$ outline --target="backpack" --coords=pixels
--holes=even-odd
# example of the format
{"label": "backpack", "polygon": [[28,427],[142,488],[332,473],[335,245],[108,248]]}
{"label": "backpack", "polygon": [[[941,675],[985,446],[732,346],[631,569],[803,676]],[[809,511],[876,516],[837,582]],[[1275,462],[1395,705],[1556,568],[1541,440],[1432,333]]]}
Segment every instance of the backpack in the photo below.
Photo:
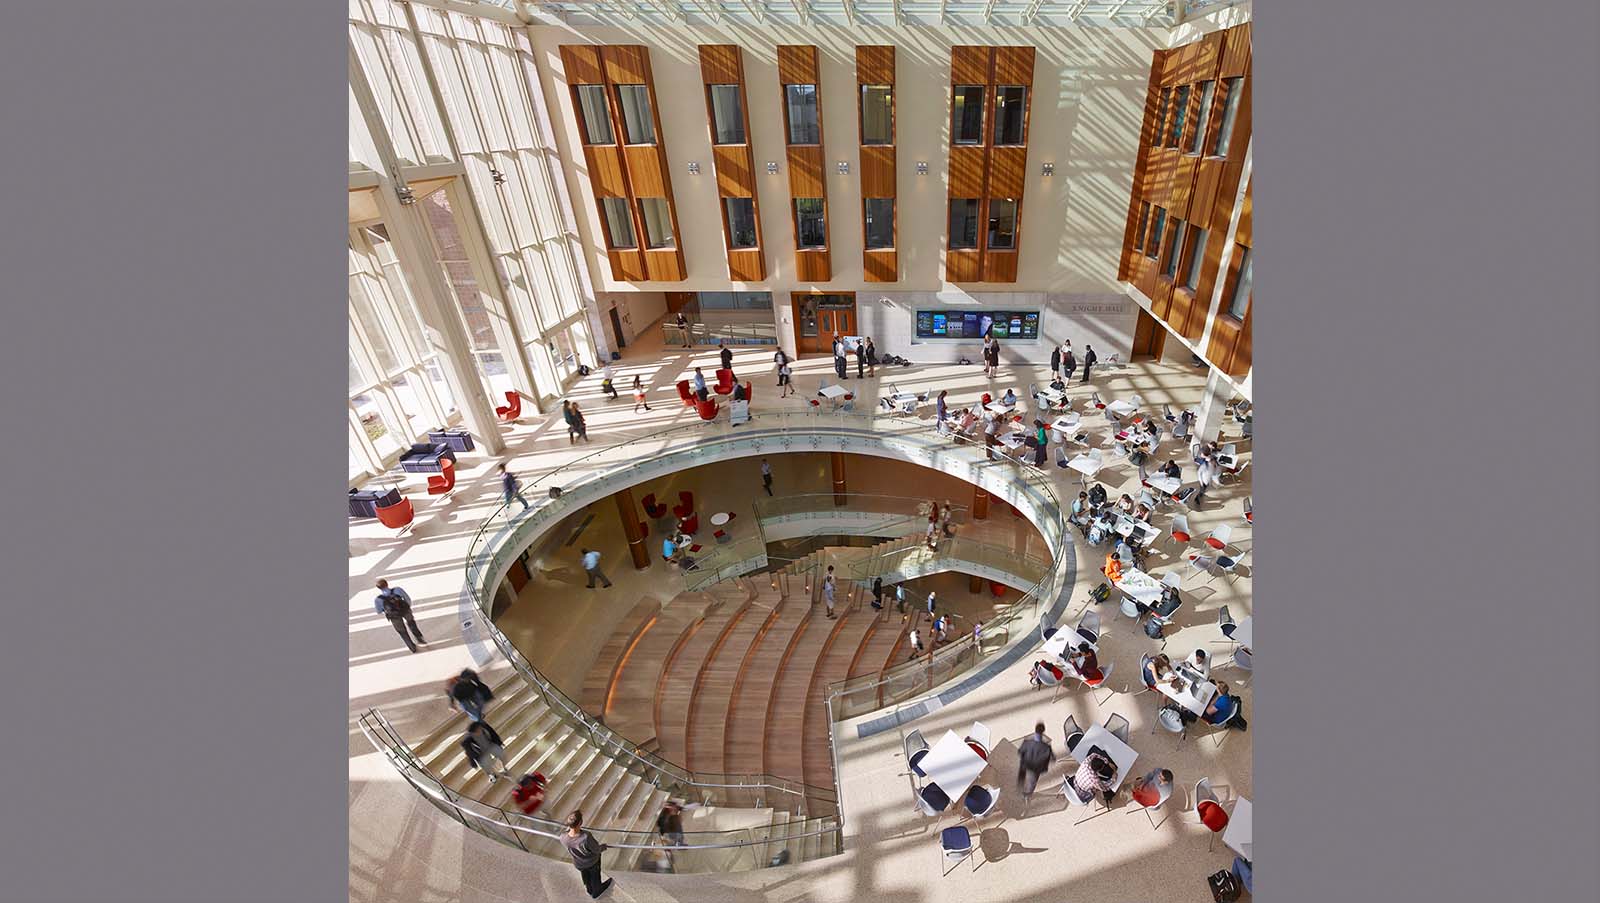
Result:
{"label": "backpack", "polygon": [[1216,903],[1233,903],[1240,898],[1242,890],[1237,879],[1231,870],[1225,869],[1208,876],[1207,882]]}
{"label": "backpack", "polygon": [[1094,604],[1101,604],[1109,598],[1112,590],[1107,582],[1102,582],[1090,592],[1090,597]]}
{"label": "backpack", "polygon": [[1153,617],[1145,621],[1143,629],[1146,636],[1152,639],[1161,639],[1163,635],[1164,627],[1163,623]]}

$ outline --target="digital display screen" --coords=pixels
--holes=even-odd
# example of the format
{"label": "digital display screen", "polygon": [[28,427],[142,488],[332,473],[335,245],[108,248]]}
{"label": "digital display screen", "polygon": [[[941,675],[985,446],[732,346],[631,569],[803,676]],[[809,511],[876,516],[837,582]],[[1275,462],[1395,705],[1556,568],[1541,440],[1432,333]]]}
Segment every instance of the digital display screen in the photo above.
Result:
{"label": "digital display screen", "polygon": [[916,337],[920,339],[981,339],[986,332],[998,339],[1036,340],[1039,336],[1039,311],[977,311],[919,310],[916,315]]}

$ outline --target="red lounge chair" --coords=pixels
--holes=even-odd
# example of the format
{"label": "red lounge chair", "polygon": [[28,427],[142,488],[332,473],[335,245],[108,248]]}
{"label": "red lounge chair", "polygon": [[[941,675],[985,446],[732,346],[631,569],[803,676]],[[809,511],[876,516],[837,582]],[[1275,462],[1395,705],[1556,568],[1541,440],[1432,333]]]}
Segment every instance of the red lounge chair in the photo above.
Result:
{"label": "red lounge chair", "polygon": [[734,385],[733,378],[733,370],[719,369],[715,371],[716,381],[712,391],[719,395],[728,395],[732,394]]}
{"label": "red lounge chair", "polygon": [[517,421],[521,414],[521,395],[514,390],[507,390],[505,396],[509,405],[502,407],[496,407],[495,411],[502,421],[509,422]]}
{"label": "red lounge chair", "polygon": [[692,513],[683,519],[680,525],[681,532],[692,535],[698,531],[698,514]]}
{"label": "red lounge chair", "polygon": [[690,383],[685,379],[677,382],[676,385],[681,399],[687,407],[693,408],[697,405],[697,400],[689,389]]}
{"label": "red lounge chair", "polygon": [[409,499],[402,497],[398,503],[387,507],[376,508],[377,517],[383,525],[395,529],[401,529],[412,523],[415,514],[413,506]]}
{"label": "red lounge chair", "polygon": [[717,401],[713,398],[709,398],[698,404],[697,411],[701,420],[709,422],[715,420],[718,412],[718,406]]}
{"label": "red lounge chair", "polygon": [[655,495],[652,493],[645,496],[642,501],[643,507],[648,517],[653,518],[662,518],[667,512],[667,506],[658,502]]}
{"label": "red lounge chair", "polygon": [[446,458],[441,460],[441,475],[428,477],[427,489],[428,495],[441,495],[449,493],[456,485],[456,474],[453,460]]}
{"label": "red lounge chair", "polygon": [[1003,597],[1006,591],[1005,585],[991,580],[990,585],[991,592],[994,597],[999,598]]}
{"label": "red lounge chair", "polygon": [[748,381],[744,384],[745,396],[745,400],[748,404],[753,398],[752,391],[752,384]]}
{"label": "red lounge chair", "polygon": [[673,511],[674,515],[681,519],[687,517],[694,512],[694,505],[695,501],[694,494],[689,491],[680,491],[679,496],[679,504],[674,506]]}
{"label": "red lounge chair", "polygon": [[981,397],[981,404],[985,407],[991,403],[993,399],[990,393],[985,392]]}

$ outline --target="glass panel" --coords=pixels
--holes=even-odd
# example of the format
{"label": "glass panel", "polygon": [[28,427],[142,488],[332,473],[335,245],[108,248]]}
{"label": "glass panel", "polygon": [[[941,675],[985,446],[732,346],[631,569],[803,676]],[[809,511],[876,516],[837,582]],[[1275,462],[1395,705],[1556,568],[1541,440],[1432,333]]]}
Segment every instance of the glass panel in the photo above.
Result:
{"label": "glass panel", "polygon": [[989,204],[989,214],[987,246],[992,249],[1015,249],[1016,203],[1013,199],[990,199]]}
{"label": "glass panel", "polygon": [[673,247],[675,242],[669,209],[664,198],[640,198],[639,203],[645,229],[646,247],[652,249]]}
{"label": "glass panel", "polygon": [[1145,234],[1150,207],[1149,203],[1142,203],[1141,205],[1139,218],[1133,245],[1135,250],[1142,250],[1144,246]]}
{"label": "glass panel", "polygon": [[959,85],[954,87],[952,106],[952,143],[960,145],[980,144],[982,140],[983,106],[985,87],[980,85]]}
{"label": "glass panel", "polygon": [[453,394],[445,378],[441,367],[435,359],[428,363],[427,368],[430,380],[436,396],[448,415],[454,412],[457,408]]}
{"label": "glass panel", "polygon": [[363,393],[350,399],[368,437],[374,444],[381,455],[386,456],[401,449],[402,443],[398,435],[382,414],[379,406],[371,393]]}
{"label": "glass panel", "polygon": [[886,249],[894,247],[894,198],[870,198],[865,200],[865,246],[869,249]]}
{"label": "glass panel", "polygon": [[506,392],[514,388],[503,357],[498,351],[488,351],[475,353],[480,375],[488,388],[491,399],[503,399]]}
{"label": "glass panel", "polygon": [[1158,255],[1166,217],[1166,211],[1158,207],[1155,212],[1155,216],[1150,235],[1145,247],[1145,252],[1147,256],[1153,259]]}
{"label": "glass panel", "polygon": [[730,248],[740,249],[756,247],[757,241],[753,199],[749,198],[724,198],[724,204],[728,220]]}
{"label": "glass panel", "polygon": [[611,127],[603,85],[578,85],[575,89],[579,107],[584,142],[591,145],[614,144],[614,137]]}
{"label": "glass panel", "polygon": [[350,304],[364,332],[382,370],[385,375],[397,368],[397,358],[390,346],[378,317],[378,313],[363,287],[361,276],[350,276]]}
{"label": "glass panel", "polygon": [[1212,152],[1212,156],[1226,156],[1230,145],[1231,133],[1237,113],[1239,95],[1241,88],[1242,78],[1237,77],[1225,80],[1226,90],[1220,122]]}
{"label": "glass panel", "polygon": [[1176,90],[1173,123],[1167,142],[1168,146],[1178,146],[1182,139],[1190,91],[1190,86],[1185,85],[1180,87]]}
{"label": "glass panel", "polygon": [[817,86],[810,84],[785,86],[786,107],[789,135],[788,144],[811,145],[820,143],[820,133],[817,108]]}
{"label": "glass panel", "polygon": [[413,373],[404,373],[395,376],[391,382],[396,399],[403,414],[408,420],[407,439],[420,436],[436,424],[427,423],[427,409],[419,395],[419,390],[415,381],[420,378]]}
{"label": "glass panel", "polygon": [[655,136],[648,87],[644,85],[618,85],[617,90],[623,120],[625,137],[627,144],[655,144]]}
{"label": "glass panel", "polygon": [[818,319],[817,300],[813,298],[807,298],[801,302],[800,320],[802,337],[818,337]]}
{"label": "glass panel", "polygon": [[1180,246],[1179,241],[1183,233],[1184,221],[1175,217],[1168,232],[1168,238],[1165,251],[1166,257],[1166,263],[1162,274],[1169,278],[1174,277],[1177,271]]}
{"label": "glass panel", "polygon": [[1242,253],[1241,263],[1234,289],[1228,308],[1228,314],[1234,318],[1242,320],[1247,312],[1251,298],[1252,278],[1252,262],[1251,249],[1240,245],[1235,249]]}
{"label": "glass panel", "polygon": [[359,441],[352,429],[349,437],[348,450],[349,457],[348,476],[352,481],[367,472],[363,454],[357,451],[356,443]]}
{"label": "glass panel", "polygon": [[978,220],[978,199],[952,199],[950,203],[949,226],[949,248],[954,249],[969,249],[977,247]]}
{"label": "glass panel", "polygon": [[1184,283],[1185,287],[1191,290],[1197,289],[1203,263],[1207,235],[1206,230],[1191,224],[1190,229],[1189,249],[1190,259],[1189,265]]}
{"label": "glass panel", "polygon": [[602,198],[601,203],[605,218],[609,247],[613,249],[631,249],[636,247],[636,241],[629,209],[625,198]]}
{"label": "glass panel", "polygon": [[354,352],[352,351],[349,356],[348,360],[349,366],[349,390],[353,391],[367,384],[369,381],[364,375],[356,359]]}
{"label": "glass panel", "polygon": [[865,85],[861,87],[861,120],[862,145],[887,145],[893,143],[893,109],[892,86]]}
{"label": "glass panel", "polygon": [[1198,117],[1195,130],[1187,148],[1187,153],[1198,154],[1203,144],[1208,123],[1210,110],[1214,95],[1214,81],[1206,81],[1201,83],[1201,88]]}
{"label": "glass panel", "polygon": [[1162,89],[1158,101],[1158,107],[1155,118],[1152,142],[1152,146],[1160,146],[1164,135],[1165,119],[1166,113],[1170,99],[1171,87]]}
{"label": "glass panel", "polygon": [[739,84],[714,84],[709,86],[713,123],[713,140],[715,144],[745,144],[745,132]]}
{"label": "glass panel", "polygon": [[1022,86],[1000,86],[996,94],[997,102],[994,143],[998,145],[1022,145],[1025,140],[1024,129],[1026,88]]}
{"label": "glass panel", "polygon": [[826,246],[823,198],[796,198],[795,203],[799,248],[821,248]]}

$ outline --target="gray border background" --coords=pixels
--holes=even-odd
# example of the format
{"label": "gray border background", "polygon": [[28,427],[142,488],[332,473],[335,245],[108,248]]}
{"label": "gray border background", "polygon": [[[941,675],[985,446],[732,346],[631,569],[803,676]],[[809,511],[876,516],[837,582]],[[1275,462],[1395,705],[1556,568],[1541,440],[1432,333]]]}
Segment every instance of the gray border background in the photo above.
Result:
{"label": "gray border background", "polygon": [[[0,769],[0,898],[9,901],[321,901],[346,897],[345,525],[336,459],[346,441],[343,403],[345,23],[338,3],[12,4],[0,15],[0,171],[6,179],[0,229],[0,377],[5,387],[0,658],[7,753]],[[1588,899],[1599,885],[1596,782],[1599,624],[1587,527],[1597,507],[1596,290],[1597,5],[1591,0],[1502,4],[1478,12],[1447,1],[1270,2],[1255,27],[1257,220],[1266,303],[1254,326],[1261,436],[1254,494],[1267,526],[1256,592],[1269,600],[1252,719],[1262,835],[1257,895],[1274,901]]]}

